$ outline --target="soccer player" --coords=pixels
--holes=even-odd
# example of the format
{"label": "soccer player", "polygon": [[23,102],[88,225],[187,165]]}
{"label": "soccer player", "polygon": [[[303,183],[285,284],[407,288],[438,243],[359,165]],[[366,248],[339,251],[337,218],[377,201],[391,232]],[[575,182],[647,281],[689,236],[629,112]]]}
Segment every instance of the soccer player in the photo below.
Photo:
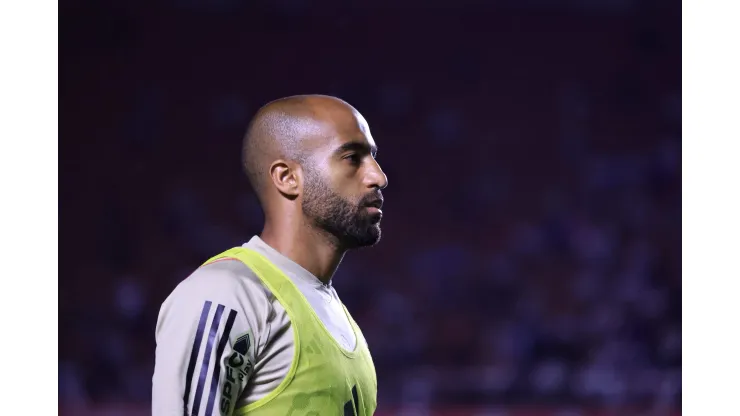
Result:
{"label": "soccer player", "polygon": [[362,333],[332,287],[332,278],[346,251],[376,244],[380,238],[382,192],[388,181],[375,158],[377,149],[365,118],[349,104],[334,97],[313,95],[282,98],[261,108],[250,123],[243,144],[244,169],[266,215],[263,231],[243,245],[215,256],[178,285],[162,305],[156,328],[156,348],[152,407],[154,416],[207,415],[339,415],[372,415],[376,409],[377,381],[371,356]]}

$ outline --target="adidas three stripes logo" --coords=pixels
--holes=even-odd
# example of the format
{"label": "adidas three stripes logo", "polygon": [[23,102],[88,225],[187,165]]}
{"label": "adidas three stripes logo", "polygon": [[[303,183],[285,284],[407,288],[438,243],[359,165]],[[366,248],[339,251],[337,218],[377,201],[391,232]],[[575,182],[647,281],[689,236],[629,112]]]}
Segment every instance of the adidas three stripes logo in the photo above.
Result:
{"label": "adidas three stripes logo", "polygon": [[[183,399],[185,416],[197,416],[200,410],[206,385],[209,386],[208,394],[204,416],[212,416],[217,397],[218,387],[221,370],[221,360],[237,314],[236,310],[229,310],[223,330],[220,331],[225,309],[224,305],[218,304],[215,308],[215,312],[211,313],[213,306],[212,301],[206,301],[203,306],[198,325],[187,370],[185,389]],[[189,404],[191,391],[194,381],[196,385],[191,407]],[[194,373],[200,357],[201,363],[198,374]],[[207,380],[211,363],[213,363],[212,376]],[[215,356],[213,353],[215,345]],[[188,409],[192,410],[189,414]]]}

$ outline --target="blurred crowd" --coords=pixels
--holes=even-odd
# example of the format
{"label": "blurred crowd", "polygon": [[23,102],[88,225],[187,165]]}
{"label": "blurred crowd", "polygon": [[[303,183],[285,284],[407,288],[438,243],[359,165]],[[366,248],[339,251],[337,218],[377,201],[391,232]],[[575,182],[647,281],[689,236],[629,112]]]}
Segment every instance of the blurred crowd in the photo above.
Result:
{"label": "blurred crowd", "polygon": [[[263,215],[240,170],[240,140],[250,116],[267,100],[297,93],[326,93],[346,99],[366,116],[379,147],[378,159],[388,176],[382,242],[375,248],[348,253],[333,283],[368,339],[378,373],[380,406],[456,404],[584,404],[596,406],[678,407],[681,393],[681,143],[680,7],[663,2],[602,2],[614,5],[597,10],[550,9],[545,15],[517,7],[427,12],[402,9],[390,16],[381,11],[333,12],[328,28],[299,17],[312,11],[287,0],[281,12],[262,10],[242,23],[236,13],[197,15],[184,2],[167,18],[122,5],[84,12],[60,9],[77,26],[62,33],[60,76],[61,203],[59,402],[63,403],[147,403],[151,393],[155,325],[160,304],[172,289],[208,257],[245,242],[260,230]],[[267,22],[284,22],[286,30],[269,30]],[[233,2],[214,2],[229,10]]]}

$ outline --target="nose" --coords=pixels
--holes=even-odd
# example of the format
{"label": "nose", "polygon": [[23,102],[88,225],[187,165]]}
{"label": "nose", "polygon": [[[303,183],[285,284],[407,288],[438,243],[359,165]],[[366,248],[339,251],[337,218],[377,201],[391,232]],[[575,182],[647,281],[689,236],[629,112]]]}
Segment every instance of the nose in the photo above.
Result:
{"label": "nose", "polygon": [[372,165],[367,175],[368,187],[375,188],[382,190],[386,188],[388,184],[388,180],[387,177],[377,162],[373,160]]}

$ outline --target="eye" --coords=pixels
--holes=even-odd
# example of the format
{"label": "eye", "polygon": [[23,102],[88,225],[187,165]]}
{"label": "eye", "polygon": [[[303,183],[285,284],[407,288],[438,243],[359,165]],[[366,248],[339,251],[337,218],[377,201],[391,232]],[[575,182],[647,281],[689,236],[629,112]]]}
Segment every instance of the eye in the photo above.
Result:
{"label": "eye", "polygon": [[361,157],[360,155],[356,153],[352,153],[345,156],[343,159],[347,160],[354,165],[359,165],[361,162]]}

